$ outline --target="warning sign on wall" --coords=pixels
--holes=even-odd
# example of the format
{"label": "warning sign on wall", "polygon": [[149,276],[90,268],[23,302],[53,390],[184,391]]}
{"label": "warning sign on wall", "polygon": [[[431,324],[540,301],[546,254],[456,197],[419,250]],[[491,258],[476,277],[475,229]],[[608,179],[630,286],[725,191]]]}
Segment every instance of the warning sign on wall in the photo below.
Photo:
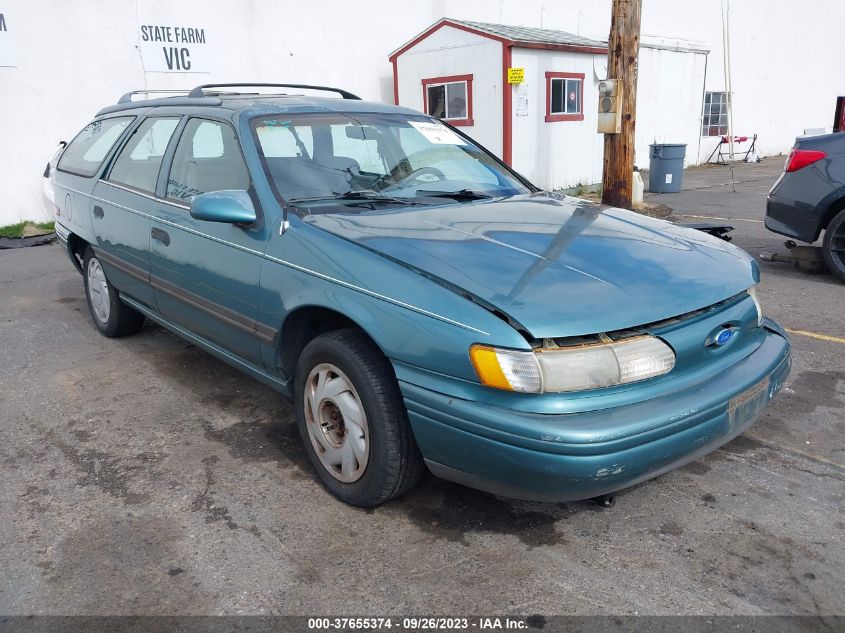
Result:
{"label": "warning sign on wall", "polygon": [[209,35],[207,29],[201,25],[176,22],[168,23],[164,20],[143,20],[139,26],[139,45],[144,70],[148,72],[174,72],[207,73],[212,72],[212,57],[210,49]]}
{"label": "warning sign on wall", "polygon": [[10,22],[8,13],[3,10],[5,9],[0,8],[0,67],[17,67],[17,62],[12,37],[13,23]]}
{"label": "warning sign on wall", "polygon": [[513,67],[508,69],[508,84],[519,84],[524,81],[525,69],[521,67]]}

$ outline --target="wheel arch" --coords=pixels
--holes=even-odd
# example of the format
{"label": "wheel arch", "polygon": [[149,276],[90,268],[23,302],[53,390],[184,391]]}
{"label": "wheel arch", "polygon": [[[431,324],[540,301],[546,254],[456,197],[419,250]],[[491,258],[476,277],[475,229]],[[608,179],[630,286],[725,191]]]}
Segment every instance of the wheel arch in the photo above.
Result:
{"label": "wheel arch", "polygon": [[[845,209],[845,188],[839,192],[840,197],[829,204],[819,223],[819,235],[822,230],[826,230],[830,223],[836,215]],[[816,237],[818,238],[818,233]]]}
{"label": "wheel arch", "polygon": [[83,262],[85,250],[90,246],[88,242],[77,235],[73,233],[69,233],[67,240],[67,250],[72,262],[80,274],[83,274],[82,262]]}
{"label": "wheel arch", "polygon": [[360,332],[383,354],[385,353],[365,328],[348,316],[334,309],[318,305],[303,305],[294,309],[286,316],[280,329],[277,353],[278,364],[286,377],[294,377],[297,361],[302,351],[309,342],[321,334],[339,329],[352,328]]}

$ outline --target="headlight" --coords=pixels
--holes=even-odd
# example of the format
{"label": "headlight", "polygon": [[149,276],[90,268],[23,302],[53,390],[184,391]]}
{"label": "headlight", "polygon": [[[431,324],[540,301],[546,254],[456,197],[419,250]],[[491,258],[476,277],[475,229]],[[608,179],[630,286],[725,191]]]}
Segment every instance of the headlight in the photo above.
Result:
{"label": "headlight", "polygon": [[674,351],[664,342],[654,336],[641,336],[614,342],[589,344],[565,348],[543,348],[532,351],[505,350],[479,345],[471,346],[470,356],[476,371],[483,384],[505,390],[536,393],[579,391],[635,382],[667,373],[676,365]]}
{"label": "headlight", "polygon": [[756,291],[756,287],[752,287],[747,290],[749,296],[753,299],[757,312],[757,323],[758,327],[763,325],[763,314],[761,306]]}

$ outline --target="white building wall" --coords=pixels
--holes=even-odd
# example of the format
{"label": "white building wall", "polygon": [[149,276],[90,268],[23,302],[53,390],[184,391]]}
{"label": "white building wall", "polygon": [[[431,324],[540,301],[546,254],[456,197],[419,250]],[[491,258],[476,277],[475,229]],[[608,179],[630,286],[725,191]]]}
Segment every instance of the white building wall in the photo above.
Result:
{"label": "white building wall", "polygon": [[424,111],[422,79],[459,75],[473,75],[472,88],[473,114],[474,125],[460,127],[463,131],[498,156],[502,156],[502,45],[497,41],[445,25],[405,52],[397,58],[398,91],[400,105]]}
{"label": "white building wall", "polygon": [[[514,48],[512,55],[512,66],[525,68],[525,81],[522,87],[514,87],[512,114],[513,127],[512,162],[514,169],[543,189],[558,189],[601,181],[603,148],[603,136],[597,133],[597,83],[593,65],[596,56],[592,54]],[[546,85],[545,72],[584,73],[583,96],[584,121],[546,121]],[[525,116],[520,112],[519,101],[522,90],[527,97],[528,105]]]}
{"label": "white building wall", "polygon": [[[210,81],[281,81],[340,85],[366,98],[393,102],[390,52],[442,17],[558,29],[598,39],[608,38],[611,0],[499,0],[436,0],[417,2],[386,0],[282,2],[275,0],[27,0],[0,0],[0,6],[16,50],[17,66],[0,68],[0,225],[23,219],[46,219],[40,204],[40,174],[57,141],[73,136],[101,106],[114,102],[123,91],[140,88],[184,88]],[[790,0],[731,0],[731,22],[735,131],[739,135],[758,133],[764,154],[784,153],[804,128],[831,127],[835,99],[845,85],[845,65],[840,63],[841,26],[845,21],[845,1],[821,0],[800,4]],[[207,28],[215,61],[212,73],[204,74],[144,72],[136,46],[139,20],[151,13],[162,15],[165,22],[186,21]],[[644,0],[641,33],[700,41],[712,51],[708,59],[707,88],[715,91],[722,87],[720,0]]]}
{"label": "white building wall", "polygon": [[[653,143],[682,143],[687,145],[685,165],[697,164],[699,155],[702,103],[708,55],[700,53],[640,47],[637,89],[637,111],[635,141],[635,165],[643,170],[649,167],[649,145]],[[709,144],[714,144],[716,140],[710,140]]]}

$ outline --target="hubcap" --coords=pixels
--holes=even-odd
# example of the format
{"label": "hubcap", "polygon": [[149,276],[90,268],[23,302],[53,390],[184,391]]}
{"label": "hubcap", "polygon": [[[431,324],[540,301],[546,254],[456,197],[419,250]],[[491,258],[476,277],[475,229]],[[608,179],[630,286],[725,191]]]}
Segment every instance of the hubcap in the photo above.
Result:
{"label": "hubcap", "polygon": [[87,269],[88,293],[91,307],[95,317],[103,324],[108,323],[110,312],[110,301],[108,285],[103,269],[99,261],[95,258],[90,258]]}
{"label": "hubcap", "polygon": [[305,383],[304,411],[309,438],[322,465],[337,480],[347,483],[355,482],[363,475],[368,461],[370,441],[367,420],[363,405],[352,382],[340,369],[330,363],[323,363],[312,369]]}

